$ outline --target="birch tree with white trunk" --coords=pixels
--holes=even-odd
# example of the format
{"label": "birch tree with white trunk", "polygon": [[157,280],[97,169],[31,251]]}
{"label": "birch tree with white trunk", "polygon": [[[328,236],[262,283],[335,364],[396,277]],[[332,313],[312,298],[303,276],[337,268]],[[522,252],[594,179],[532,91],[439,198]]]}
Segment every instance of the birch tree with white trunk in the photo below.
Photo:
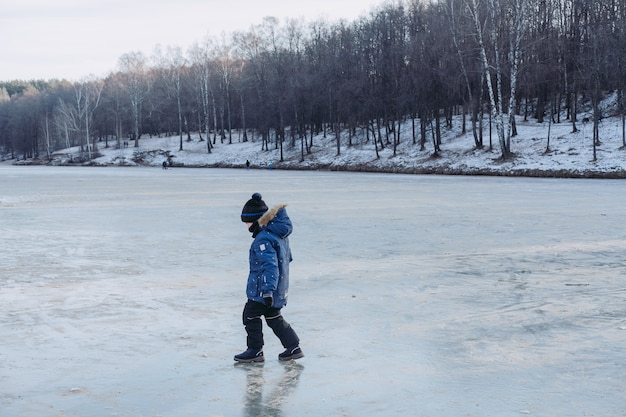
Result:
{"label": "birch tree with white trunk", "polygon": [[[79,111],[79,117],[82,121],[82,125],[84,126],[84,137],[89,160],[91,159],[94,151],[95,151],[95,141],[93,145],[90,143],[91,135],[91,127],[95,110],[97,109],[99,105],[104,84],[103,80],[94,80],[90,81],[83,81],[75,84],[74,87],[76,92],[77,104]],[[82,97],[82,105],[79,105],[79,96]]]}
{"label": "birch tree with white trunk", "polygon": [[55,108],[56,116],[56,125],[66,132],[66,141],[69,146],[69,131],[75,132],[79,140],[81,152],[86,152],[88,159],[91,159],[93,154],[93,146],[90,142],[91,136],[91,126],[94,114],[99,105],[104,84],[103,80],[94,80],[77,82],[73,84],[73,99],[68,102],[61,99]]}
{"label": "birch tree with white trunk", "polygon": [[124,82],[130,102],[133,121],[133,138],[135,142],[134,146],[139,147],[138,141],[140,136],[141,116],[141,108],[150,88],[147,78],[146,72],[147,68],[147,60],[143,53],[139,52],[131,52],[123,55],[119,61],[119,65],[123,74]]}
{"label": "birch tree with white trunk", "polygon": [[161,52],[160,45],[155,50],[155,54],[154,58],[157,66],[162,68],[168,91],[168,97],[172,96],[176,102],[176,106],[179,137],[179,151],[183,151],[183,127],[182,90],[182,77],[187,61],[183,55],[182,50],[179,46],[166,46],[165,56]]}
{"label": "birch tree with white trunk", "polygon": [[217,122],[216,106],[214,88],[212,81],[212,75],[214,71],[212,61],[213,52],[215,49],[211,39],[207,38],[202,44],[194,44],[189,51],[194,79],[200,94],[200,98],[202,105],[203,122],[207,140],[207,153],[212,153],[212,147],[210,135],[212,125],[213,125],[214,136],[213,140],[215,143],[216,137],[215,138]]}
{"label": "birch tree with white trunk", "polygon": [[[528,7],[528,0],[466,0],[466,5],[474,24],[479,45],[481,60],[486,79],[490,102],[491,111],[499,141],[502,160],[512,156],[510,142],[513,128],[516,90],[518,71],[521,53],[521,41],[527,24],[526,15]],[[510,82],[508,91],[504,91],[504,63],[508,64]],[[485,30],[483,22],[488,22],[489,44],[485,38]],[[505,58],[503,49],[508,41],[508,51]],[[494,76],[496,83],[495,89],[493,83]],[[505,104],[505,95],[509,97]]]}

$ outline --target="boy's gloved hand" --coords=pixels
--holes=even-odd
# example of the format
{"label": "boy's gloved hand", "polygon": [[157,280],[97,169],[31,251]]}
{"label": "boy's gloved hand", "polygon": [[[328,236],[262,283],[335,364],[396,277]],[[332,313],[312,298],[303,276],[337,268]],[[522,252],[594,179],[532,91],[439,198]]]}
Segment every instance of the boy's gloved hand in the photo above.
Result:
{"label": "boy's gloved hand", "polygon": [[271,307],[273,304],[273,298],[272,294],[263,294],[263,296],[264,302],[266,306]]}

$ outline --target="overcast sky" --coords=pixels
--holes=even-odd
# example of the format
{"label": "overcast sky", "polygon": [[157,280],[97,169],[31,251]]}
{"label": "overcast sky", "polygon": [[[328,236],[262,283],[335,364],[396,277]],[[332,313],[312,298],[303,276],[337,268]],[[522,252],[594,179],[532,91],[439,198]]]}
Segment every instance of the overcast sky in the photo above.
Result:
{"label": "overcast sky", "polygon": [[116,68],[119,57],[128,52],[141,51],[150,57],[156,45],[179,46],[185,50],[195,42],[200,42],[208,36],[217,39],[223,33],[249,29],[253,25],[261,23],[264,16],[274,16],[283,21],[287,18],[303,18],[306,22],[322,18],[332,21],[342,18],[352,21],[385,1],[381,0],[53,0],[0,0],[0,81],[63,78],[75,81],[91,75],[103,77]]}

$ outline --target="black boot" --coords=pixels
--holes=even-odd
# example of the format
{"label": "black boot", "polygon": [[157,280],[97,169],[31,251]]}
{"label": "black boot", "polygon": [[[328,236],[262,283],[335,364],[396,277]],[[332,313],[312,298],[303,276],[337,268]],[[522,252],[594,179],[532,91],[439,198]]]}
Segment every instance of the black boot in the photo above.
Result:
{"label": "black boot", "polygon": [[280,361],[287,361],[304,357],[304,355],[300,347],[296,346],[291,348],[286,349],[283,353],[280,353],[278,357]]}
{"label": "black boot", "polygon": [[238,362],[246,363],[257,362],[264,362],[264,357],[262,349],[258,349],[248,348],[246,351],[234,356],[234,360]]}

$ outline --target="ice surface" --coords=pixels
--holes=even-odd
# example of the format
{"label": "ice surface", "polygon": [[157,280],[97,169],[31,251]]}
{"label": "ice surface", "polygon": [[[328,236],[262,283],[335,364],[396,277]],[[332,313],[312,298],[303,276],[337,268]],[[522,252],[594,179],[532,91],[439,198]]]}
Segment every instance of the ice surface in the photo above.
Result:
{"label": "ice surface", "polygon": [[[0,166],[0,417],[79,416],[405,416],[451,417],[468,416],[626,416],[626,327],[625,194],[620,180],[586,180],[421,176],[255,170],[29,167]],[[290,300],[283,313],[299,334],[306,357],[297,362],[281,363],[275,358],[282,348],[272,333],[267,333],[264,365],[233,365],[232,356],[246,348],[240,317],[244,301],[249,234],[238,218],[242,205],[257,190],[269,205],[286,202],[295,227],[291,243],[294,254]]]}

